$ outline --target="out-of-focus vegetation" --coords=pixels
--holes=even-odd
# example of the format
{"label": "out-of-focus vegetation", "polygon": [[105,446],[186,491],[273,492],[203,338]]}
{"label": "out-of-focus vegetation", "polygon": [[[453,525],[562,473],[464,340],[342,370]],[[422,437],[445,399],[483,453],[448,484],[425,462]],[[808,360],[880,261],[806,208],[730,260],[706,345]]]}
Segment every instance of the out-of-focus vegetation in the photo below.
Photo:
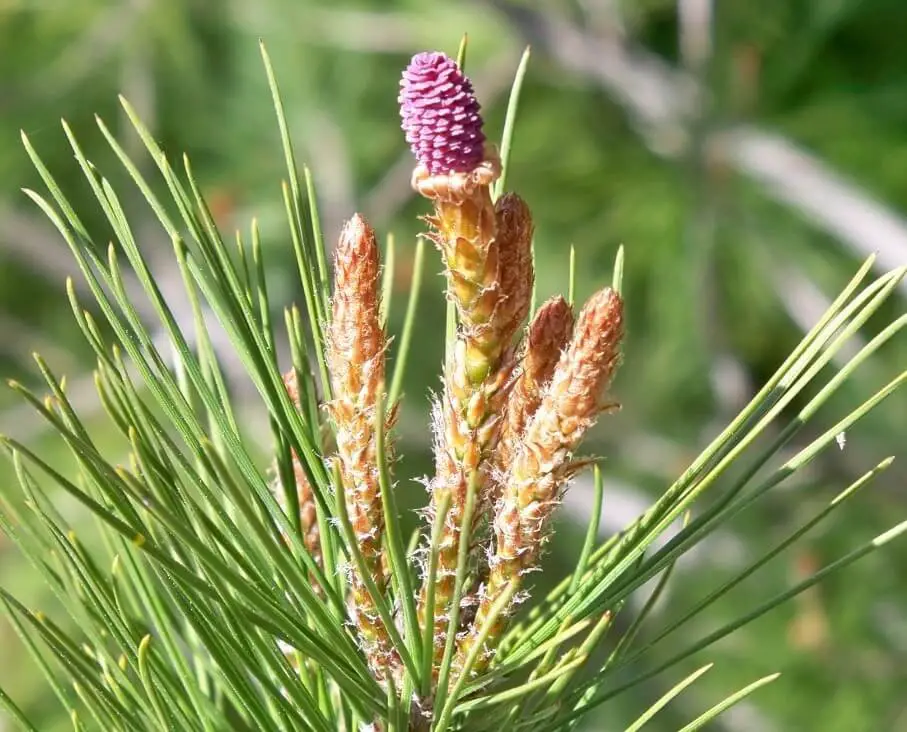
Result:
{"label": "out-of-focus vegetation", "polygon": [[[333,239],[343,218],[358,209],[397,240],[397,293],[409,287],[408,261],[425,207],[408,189],[412,163],[397,125],[397,76],[413,52],[426,49],[455,50],[462,31],[470,33],[468,67],[484,105],[488,134],[500,136],[509,85],[525,43],[534,42],[508,183],[529,201],[536,217],[539,298],[566,289],[571,244],[578,260],[577,299],[583,299],[608,276],[618,244],[626,245],[629,340],[616,392],[625,409],[598,432],[594,450],[606,456],[606,527],[617,529],[669,482],[778,364],[879,239],[861,198],[830,199],[806,217],[798,190],[822,191],[823,182],[770,147],[756,156],[783,187],[765,188],[741,162],[733,142],[764,131],[783,137],[854,183],[855,191],[894,211],[907,206],[907,4],[893,0],[793,0],[783,3],[718,2],[709,18],[707,2],[584,0],[503,5],[478,2],[310,2],[298,0],[156,0],[47,2],[7,0],[0,8],[0,365],[3,375],[32,383],[30,352],[37,350],[70,379],[70,392],[91,408],[90,364],[72,326],[62,280],[76,271],[63,244],[18,190],[37,181],[18,139],[23,129],[67,189],[76,205],[91,194],[76,182],[76,164],[56,120],[65,116],[93,160],[102,165],[107,155],[93,116],[102,116],[133,153],[138,149],[121,121],[116,95],[123,92],[172,156],[187,151],[225,230],[260,219],[276,301],[300,300],[278,186],[283,163],[256,40],[264,37],[280,77],[297,147],[318,180],[326,235]],[[700,707],[759,675],[781,670],[784,677],[713,728],[733,730],[815,729],[831,731],[907,729],[907,549],[895,544],[704,653],[720,668],[656,721],[657,729],[677,729]],[[887,454],[904,452],[907,406],[899,394],[849,433],[842,450],[814,465],[802,483],[786,487],[679,568],[664,605],[685,608],[713,578],[745,563],[752,547],[785,534],[808,506],[828,499]],[[698,620],[696,631],[718,626],[889,523],[892,512],[904,513],[907,469],[896,463],[877,486]],[[421,488],[406,479],[429,469],[429,446],[423,428],[441,357],[444,307],[437,286],[424,292],[400,431],[405,463],[400,487],[421,503]],[[33,710],[46,709],[44,730],[68,729],[8,625],[2,622],[0,682]],[[823,430],[907,363],[907,343],[902,336],[864,367],[810,429]],[[0,430],[41,444],[39,425],[8,392],[0,392]],[[589,728],[617,730],[672,683],[669,677],[651,682],[646,699],[629,695]],[[20,559],[0,538],[0,582],[41,600]],[[578,484],[564,514],[558,551],[577,551],[583,530],[569,518],[571,506],[583,517],[584,484]],[[888,265],[907,263],[907,227],[883,239]],[[170,250],[154,233],[141,243],[148,252]],[[85,207],[86,224],[101,230],[94,205]],[[858,233],[840,236],[844,218]]]}

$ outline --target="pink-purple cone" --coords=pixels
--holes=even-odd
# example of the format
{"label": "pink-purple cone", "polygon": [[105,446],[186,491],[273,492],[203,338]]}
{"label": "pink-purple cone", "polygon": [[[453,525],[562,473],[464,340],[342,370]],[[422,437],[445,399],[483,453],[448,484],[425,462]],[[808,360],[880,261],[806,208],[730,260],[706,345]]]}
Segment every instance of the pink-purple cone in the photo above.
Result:
{"label": "pink-purple cone", "polygon": [[460,70],[454,60],[439,52],[426,52],[415,55],[401,77],[399,99],[402,123],[406,139],[418,161],[427,167],[431,174],[445,174],[471,171],[482,162],[485,138],[482,128],[483,123],[471,82]]}

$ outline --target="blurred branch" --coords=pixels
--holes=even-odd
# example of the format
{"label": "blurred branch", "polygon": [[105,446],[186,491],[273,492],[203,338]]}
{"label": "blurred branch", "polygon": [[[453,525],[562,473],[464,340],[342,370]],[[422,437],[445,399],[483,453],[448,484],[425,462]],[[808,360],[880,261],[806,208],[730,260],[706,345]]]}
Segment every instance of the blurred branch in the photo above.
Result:
{"label": "blurred branch", "polygon": [[[717,123],[714,104],[703,93],[695,112],[687,122],[689,140],[683,163],[689,201],[685,218],[684,256],[688,277],[684,298],[691,306],[690,339],[696,345],[691,351],[690,359],[699,358],[701,371],[708,374],[710,387],[715,406],[711,422],[725,422],[736,414],[740,405],[736,386],[740,379],[732,377],[744,371],[724,346],[724,335],[715,256],[721,201],[715,167],[709,165],[708,144],[710,133]],[[699,89],[708,89],[713,51],[713,14],[712,0],[677,0],[678,42],[682,66]],[[702,425],[705,435],[713,429],[708,422]]]}
{"label": "blurred branch", "polygon": [[601,35],[612,35],[623,36],[627,33],[619,7],[619,0],[577,0],[577,4],[583,15],[583,25]]}
{"label": "blurred branch", "polygon": [[452,33],[456,43],[457,35],[469,29],[455,27],[467,17],[455,4],[447,7],[440,5],[432,7],[432,12],[380,11],[356,10],[345,8],[306,8],[306,22],[297,30],[305,43],[366,53],[398,53],[408,55],[417,50],[417,46],[433,36],[450,39]]}
{"label": "blurred branch", "polygon": [[[849,245],[860,258],[877,253],[877,270],[889,270],[902,266],[907,259],[907,219],[886,207],[835,172],[821,160],[779,135],[752,127],[739,127],[723,132],[716,141],[728,158],[740,171],[763,186],[769,196],[799,212],[821,229]],[[907,293],[907,282],[902,282],[901,289]]]}
{"label": "blurred branch", "polygon": [[345,9],[316,10],[309,10],[309,23],[300,29],[306,42],[369,53],[412,53],[413,39],[420,37],[424,29],[424,17],[411,13],[380,13]]}
{"label": "blurred branch", "polygon": [[695,74],[704,69],[711,57],[713,48],[712,37],[713,18],[714,14],[711,0],[678,0],[677,5],[678,10],[679,42],[681,55],[686,69]]}
{"label": "blurred branch", "polygon": [[[894,269],[907,261],[907,221],[832,170],[827,164],[780,135],[751,126],[737,126],[712,135],[709,144],[717,159],[725,161],[740,173],[761,185],[766,195],[810,220],[815,226],[845,243],[860,259],[877,252],[876,266],[879,271]],[[503,14],[525,40],[569,70],[594,80],[625,108],[652,151],[672,159],[682,154],[691,142],[687,124],[701,104],[704,92],[688,73],[676,69],[648,50],[625,42],[616,36],[596,37],[555,16],[505,0],[483,0]],[[907,294],[907,280],[899,288]]]}

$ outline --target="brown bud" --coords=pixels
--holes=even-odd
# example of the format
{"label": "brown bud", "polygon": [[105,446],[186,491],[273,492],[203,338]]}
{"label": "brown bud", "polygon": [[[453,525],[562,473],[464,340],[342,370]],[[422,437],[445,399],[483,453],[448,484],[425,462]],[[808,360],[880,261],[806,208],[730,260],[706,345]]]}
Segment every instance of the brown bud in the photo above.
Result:
{"label": "brown bud", "polygon": [[[321,565],[321,559],[319,533],[315,500],[311,485],[299,457],[294,451],[292,455],[292,460],[299,510],[300,526],[304,545],[317,563]],[[296,408],[300,410],[300,399],[298,389],[298,380],[295,370],[290,370],[283,377],[285,387]]]}
{"label": "brown bud", "polygon": [[497,318],[503,339],[509,342],[519,329],[529,311],[534,280],[531,249],[534,229],[530,208],[516,193],[506,193],[496,203],[497,236],[499,241],[500,273],[500,288],[504,298],[500,306],[501,311]]}
{"label": "brown bud", "polygon": [[[580,313],[570,345],[559,357],[549,384],[545,389],[537,409],[525,428],[506,475],[494,521],[495,551],[490,563],[490,573],[474,622],[459,645],[458,658],[464,658],[489,620],[489,611],[511,582],[520,582],[524,573],[536,563],[550,516],[557,504],[564,482],[576,467],[570,460],[570,455],[600,413],[600,399],[611,380],[618,364],[623,333],[623,305],[618,293],[606,288],[592,296]],[[503,628],[503,623],[499,621],[489,628],[488,645],[492,647]],[[565,312],[562,306],[552,306],[549,316],[557,312],[556,307]]]}
{"label": "brown bud", "polygon": [[[506,418],[502,424],[500,439],[495,451],[495,466],[497,475],[504,475],[514,458],[526,425],[537,409],[541,401],[543,389],[550,381],[556,365],[572,334],[574,318],[572,309],[563,297],[557,296],[545,302],[536,313],[529,327],[519,375],[515,382],[508,401]],[[497,499],[500,494],[500,486],[495,486],[492,498]]]}
{"label": "brown bud", "polygon": [[[443,496],[449,498],[448,517],[439,555],[434,618],[424,618],[425,585],[420,594],[421,621],[432,624],[437,639],[457,630],[448,628],[452,599],[452,578],[456,571],[460,544],[467,541],[473,561],[478,544],[473,535],[488,517],[488,465],[500,431],[513,364],[512,341],[528,311],[533,279],[530,250],[533,227],[529,207],[516,195],[505,196],[494,206],[489,185],[498,177],[499,167],[494,149],[488,145],[484,162],[471,171],[432,175],[425,169],[417,170],[413,183],[418,191],[433,201],[435,214],[428,220],[434,229],[432,237],[441,252],[446,266],[448,296],[457,308],[458,322],[457,341],[445,370],[444,391],[434,424],[436,439],[436,474],[432,486],[430,514]],[[464,538],[460,533],[466,505],[467,485],[476,489],[477,502],[472,523]]]}
{"label": "brown bud", "polygon": [[[377,465],[377,445],[374,421],[380,394],[384,387],[386,338],[379,320],[379,255],[375,232],[358,213],[344,226],[335,253],[335,278],[331,320],[327,338],[326,355],[331,377],[333,401],[327,406],[334,424],[344,500],[367,571],[380,592],[386,585],[385,564],[382,557],[382,538],[384,522]],[[376,675],[383,677],[398,660],[392,644],[362,577],[357,569],[352,572],[350,613],[357,626],[365,652]]]}
{"label": "brown bud", "polygon": [[619,295],[611,289],[604,289],[591,297],[578,316],[573,338],[568,350],[563,353],[556,367],[550,388],[543,401],[543,406],[558,410],[561,417],[575,416],[580,420],[574,429],[576,434],[563,434],[563,445],[575,446],[585,430],[597,415],[603,390],[609,385],[619,363],[621,342],[623,335],[623,303]]}

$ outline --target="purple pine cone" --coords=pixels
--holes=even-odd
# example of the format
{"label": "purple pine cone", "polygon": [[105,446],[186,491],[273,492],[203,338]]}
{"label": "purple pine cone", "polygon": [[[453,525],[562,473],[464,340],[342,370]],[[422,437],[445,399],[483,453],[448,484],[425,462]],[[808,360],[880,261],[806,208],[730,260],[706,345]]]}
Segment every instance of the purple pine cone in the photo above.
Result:
{"label": "purple pine cone", "polygon": [[401,108],[402,125],[406,138],[417,160],[428,168],[431,174],[448,174],[454,172],[469,172],[482,162],[485,138],[482,128],[483,122],[471,82],[460,70],[454,60],[439,52],[424,52],[414,56],[402,76],[398,100]]}

